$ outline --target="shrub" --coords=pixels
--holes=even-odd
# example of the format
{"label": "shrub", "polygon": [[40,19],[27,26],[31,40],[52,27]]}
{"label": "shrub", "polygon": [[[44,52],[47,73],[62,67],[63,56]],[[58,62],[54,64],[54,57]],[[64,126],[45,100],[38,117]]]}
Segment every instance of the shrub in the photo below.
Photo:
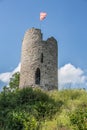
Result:
{"label": "shrub", "polygon": [[7,130],[30,130],[28,129],[32,130],[35,130],[37,127],[37,122],[34,116],[33,115],[29,115],[29,114],[23,111],[24,112],[16,112],[12,111],[14,112],[10,112],[7,117],[7,126],[6,124],[7,128],[6,126]]}
{"label": "shrub", "polygon": [[54,99],[53,99],[45,92],[39,89],[26,88],[24,89],[15,91],[4,93],[3,92],[0,96],[0,125],[1,127],[5,127],[5,130],[18,130],[22,129],[27,130],[29,126],[30,130],[33,130],[35,126],[35,130],[38,126],[38,130],[39,130],[39,128],[42,123],[39,122],[43,122],[46,119],[51,119],[58,110],[59,110],[60,106],[57,105],[61,103],[56,103]]}
{"label": "shrub", "polygon": [[71,124],[74,126],[74,129],[78,128],[76,129],[81,130],[87,130],[87,108],[86,108],[82,107],[84,108],[79,108],[75,110],[76,111],[71,114],[70,115]]}

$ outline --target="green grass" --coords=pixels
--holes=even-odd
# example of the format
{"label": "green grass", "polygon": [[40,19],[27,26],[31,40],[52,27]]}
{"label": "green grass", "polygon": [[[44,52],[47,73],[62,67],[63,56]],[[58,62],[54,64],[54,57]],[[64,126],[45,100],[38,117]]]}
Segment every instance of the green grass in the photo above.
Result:
{"label": "green grass", "polygon": [[[77,90],[73,89],[75,90],[64,90],[57,92],[58,91],[53,92],[50,94],[52,98],[56,100],[56,101],[60,100],[64,103],[63,104],[60,109],[60,112],[57,112],[53,119],[52,118],[52,122],[51,120],[46,122],[46,124],[45,129],[50,130],[48,129],[53,130],[87,130],[87,109],[86,111],[87,107],[87,92],[84,90]],[[80,108],[81,111],[84,110],[84,113],[82,113],[86,116],[84,116],[85,120],[81,122],[81,119],[78,117],[82,115],[79,115],[79,112],[77,115],[76,111],[79,111]],[[75,125],[72,121],[71,118],[71,115],[74,120],[74,115],[75,117],[76,115],[75,119],[76,117],[77,119],[80,123],[78,123],[78,121]],[[80,124],[84,125],[84,127],[83,128],[79,127]],[[44,126],[43,129],[44,130]]]}
{"label": "green grass", "polygon": [[51,91],[47,92],[39,89],[25,88],[27,89],[19,90],[18,90],[14,92],[4,92],[0,93],[0,130],[87,130],[87,93],[85,90],[73,89],[57,91]]}

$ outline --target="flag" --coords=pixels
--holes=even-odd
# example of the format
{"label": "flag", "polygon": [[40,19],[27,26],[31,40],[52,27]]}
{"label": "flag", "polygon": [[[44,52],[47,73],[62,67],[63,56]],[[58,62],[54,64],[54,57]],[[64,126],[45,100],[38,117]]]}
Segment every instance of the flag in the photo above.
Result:
{"label": "flag", "polygon": [[40,15],[40,21],[44,20],[46,18],[47,14],[46,12],[41,12]]}

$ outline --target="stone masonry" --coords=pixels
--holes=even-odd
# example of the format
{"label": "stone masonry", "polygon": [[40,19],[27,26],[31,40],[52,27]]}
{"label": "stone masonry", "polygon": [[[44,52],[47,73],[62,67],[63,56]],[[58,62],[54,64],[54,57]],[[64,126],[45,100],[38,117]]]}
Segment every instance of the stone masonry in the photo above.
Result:
{"label": "stone masonry", "polygon": [[58,68],[57,63],[58,65],[57,57],[58,53],[57,42],[55,39],[55,38],[52,37],[48,38],[45,42],[42,38],[42,34],[40,29],[31,28],[30,30],[26,31],[25,35],[24,36],[22,47],[21,63],[20,78],[20,83],[19,87],[21,88],[28,87],[34,87],[38,86],[45,90],[49,90],[58,89],[58,77],[57,72],[58,74]]}

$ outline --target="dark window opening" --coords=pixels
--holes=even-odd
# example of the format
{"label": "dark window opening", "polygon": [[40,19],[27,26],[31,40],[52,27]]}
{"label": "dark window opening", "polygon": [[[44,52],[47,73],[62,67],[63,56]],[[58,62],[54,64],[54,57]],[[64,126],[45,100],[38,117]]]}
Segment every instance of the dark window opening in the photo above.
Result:
{"label": "dark window opening", "polygon": [[39,85],[40,83],[40,69],[38,67],[35,74],[35,84]]}
{"label": "dark window opening", "polygon": [[43,63],[43,53],[41,53],[41,63]]}

